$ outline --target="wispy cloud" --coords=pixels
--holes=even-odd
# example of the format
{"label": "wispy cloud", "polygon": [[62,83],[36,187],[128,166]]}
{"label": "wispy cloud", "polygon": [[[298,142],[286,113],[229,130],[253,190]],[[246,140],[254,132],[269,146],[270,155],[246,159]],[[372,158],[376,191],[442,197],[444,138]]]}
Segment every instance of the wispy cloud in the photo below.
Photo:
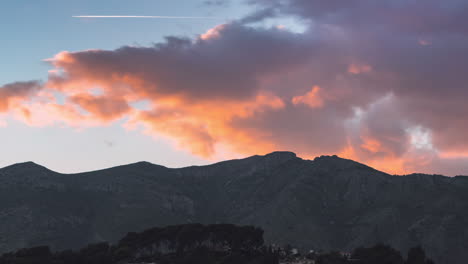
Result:
{"label": "wispy cloud", "polygon": [[125,15],[80,15],[76,16],[71,16],[74,18],[139,18],[160,19],[219,19],[221,18],[215,17],[207,17],[187,16],[145,16]]}

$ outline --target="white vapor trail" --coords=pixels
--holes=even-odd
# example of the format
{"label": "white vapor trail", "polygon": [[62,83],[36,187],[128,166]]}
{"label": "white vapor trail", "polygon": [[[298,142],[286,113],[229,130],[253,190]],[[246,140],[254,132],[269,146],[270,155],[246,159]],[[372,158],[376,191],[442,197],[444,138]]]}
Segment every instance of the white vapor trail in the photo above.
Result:
{"label": "white vapor trail", "polygon": [[81,15],[77,16],[71,16],[74,18],[142,18],[161,19],[217,19],[219,18],[213,17],[205,17],[185,16],[131,16],[113,15]]}

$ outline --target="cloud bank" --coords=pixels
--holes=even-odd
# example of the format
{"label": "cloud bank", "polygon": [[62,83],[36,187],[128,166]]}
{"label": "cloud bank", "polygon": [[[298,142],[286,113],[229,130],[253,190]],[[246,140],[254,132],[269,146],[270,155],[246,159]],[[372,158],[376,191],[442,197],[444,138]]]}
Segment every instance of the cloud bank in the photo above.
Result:
{"label": "cloud bank", "polygon": [[[451,0],[442,2],[433,0],[400,1],[282,0],[251,0],[257,11],[245,18],[218,26],[194,39],[168,37],[165,42],[149,47],[125,47],[115,50],[91,50],[76,52],[60,52],[48,61],[53,68],[46,81],[8,84],[0,88],[0,112],[17,118],[32,125],[67,125],[75,127],[98,126],[124,120],[126,128],[142,129],[147,135],[169,138],[180,148],[204,157],[212,157],[222,153],[246,155],[264,153],[276,150],[291,150],[306,158],[324,154],[335,154],[360,161],[392,173],[406,173],[418,171],[452,174],[468,174],[468,139],[465,132],[468,128],[468,74],[468,5],[465,1]],[[259,20],[293,15],[308,24],[304,33],[295,33],[283,27],[262,28],[252,25]],[[150,106],[143,108],[136,106],[142,101]]]}

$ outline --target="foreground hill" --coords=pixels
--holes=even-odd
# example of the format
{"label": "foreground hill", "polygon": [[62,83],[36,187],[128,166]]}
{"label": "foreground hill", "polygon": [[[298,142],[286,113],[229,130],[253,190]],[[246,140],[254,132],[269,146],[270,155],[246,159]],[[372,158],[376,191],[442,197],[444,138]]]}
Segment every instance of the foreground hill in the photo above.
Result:
{"label": "foreground hill", "polygon": [[361,246],[368,246],[381,242],[386,243],[404,252],[411,247],[421,244],[437,263],[466,263],[468,243],[468,177],[446,177],[434,175],[410,175],[403,177],[388,175],[361,164],[334,156],[317,158],[313,161],[300,159],[294,153],[277,152],[264,156],[255,156],[240,160],[233,160],[207,166],[172,169],[144,162],[94,172],[66,175],[54,172],[33,163],[18,164],[0,169],[0,252],[39,245],[52,245],[55,250],[78,248],[91,242],[116,241],[129,231],[139,231],[150,227],[189,223],[228,223],[258,226],[264,228],[266,242],[296,245],[305,249],[341,250],[346,251]]}

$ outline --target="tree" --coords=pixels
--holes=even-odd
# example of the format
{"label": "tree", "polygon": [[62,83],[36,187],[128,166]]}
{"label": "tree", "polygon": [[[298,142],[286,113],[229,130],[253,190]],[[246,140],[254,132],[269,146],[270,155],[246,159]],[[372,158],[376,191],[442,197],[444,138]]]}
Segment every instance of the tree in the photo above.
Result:
{"label": "tree", "polygon": [[418,247],[411,248],[408,253],[407,261],[406,264],[426,264],[426,258],[425,251],[421,248],[423,247],[418,246]]}
{"label": "tree", "polygon": [[400,253],[400,252],[387,245],[379,244],[375,246],[370,248],[361,248],[355,249],[351,257],[351,258],[356,260],[355,264],[373,264],[377,263],[382,264],[403,264],[404,260]]}
{"label": "tree", "polygon": [[317,264],[346,264],[348,263],[346,258],[342,256],[339,252],[330,252],[332,253],[323,254],[319,255],[317,259]]}

